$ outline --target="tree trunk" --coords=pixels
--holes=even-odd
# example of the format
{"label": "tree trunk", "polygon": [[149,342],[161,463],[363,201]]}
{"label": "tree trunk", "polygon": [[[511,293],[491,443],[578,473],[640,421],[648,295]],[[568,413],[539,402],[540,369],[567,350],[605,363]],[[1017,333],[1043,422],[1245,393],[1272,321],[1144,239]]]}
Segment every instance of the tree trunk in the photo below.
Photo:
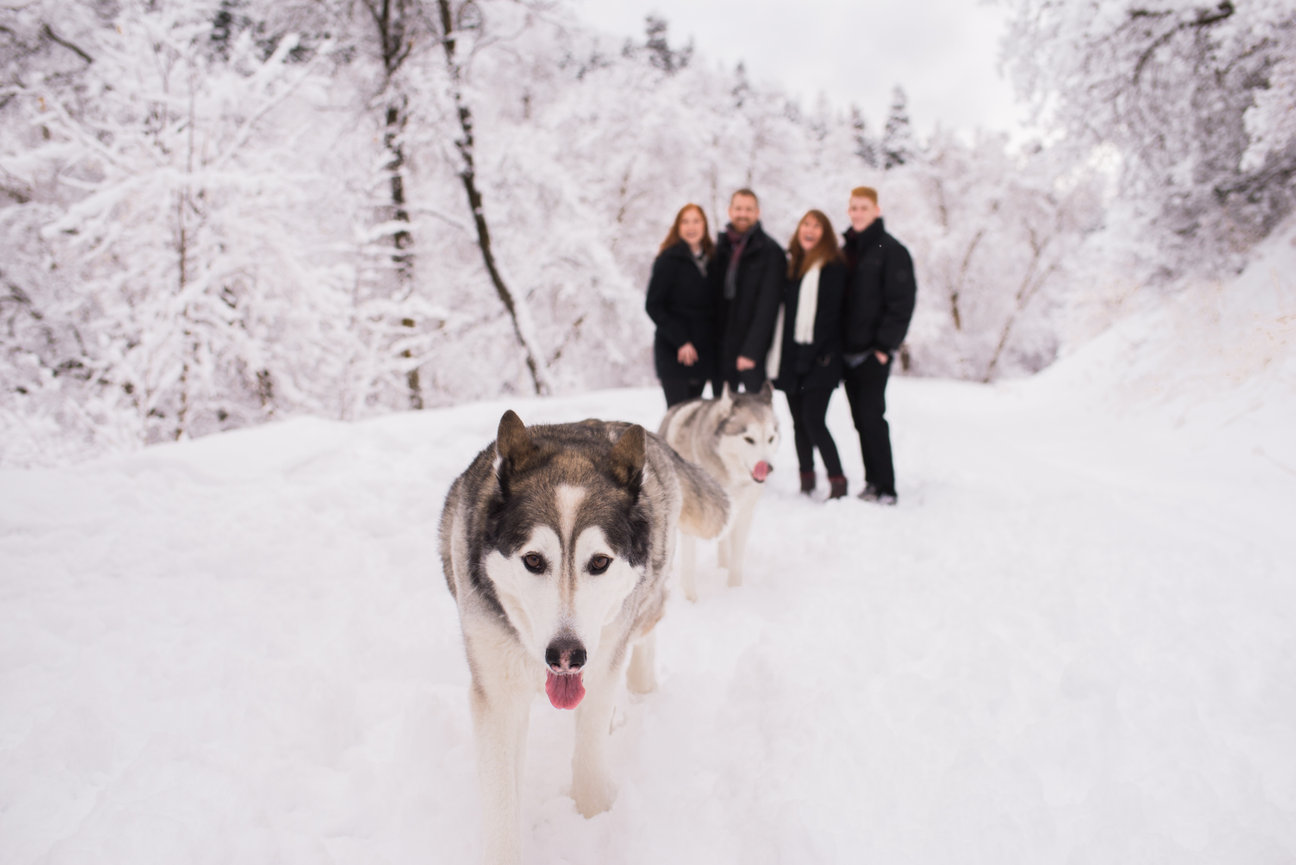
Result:
{"label": "tree trunk", "polygon": [[984,228],[976,234],[970,243],[961,262],[957,283],[950,291],[949,296],[952,318],[956,331],[962,331],[960,304],[961,291],[966,283],[973,255],[985,233]]}
{"label": "tree trunk", "polygon": [[178,274],[177,293],[183,305],[182,321],[183,359],[180,375],[180,389],[176,428],[173,432],[173,440],[181,440],[186,434],[189,422],[191,375],[191,359],[197,360],[197,339],[194,332],[189,303],[187,298],[190,242],[187,221],[187,215],[190,207],[191,183],[194,166],[194,105],[191,82],[185,175],[182,188],[176,193],[176,232],[175,236]]}
{"label": "tree trunk", "polygon": [[997,365],[1008,342],[1017,317],[1054,271],[1056,263],[1037,274],[1044,252],[1050,242],[1046,239],[1041,243],[1033,230],[1030,230],[1030,241],[1032,256],[1025,275],[1015,297],[1015,306],[1004,325],[982,381],[989,384],[997,369]]}
{"label": "tree trunk", "polygon": [[[400,137],[406,122],[406,100],[402,97],[389,104],[386,110],[386,126],[384,144],[390,156],[385,168],[389,174],[390,189],[394,220],[406,226],[410,223],[406,202],[403,177],[404,156]],[[403,286],[412,281],[413,257],[409,251],[414,243],[409,228],[402,228],[394,233],[394,244],[397,251],[392,257],[397,269],[398,280]]]}
{"label": "tree trunk", "polygon": [[[390,192],[393,209],[393,220],[407,227],[410,222],[405,193],[403,173],[404,159],[401,135],[407,119],[406,100],[402,97],[388,104],[386,112],[386,128],[383,142],[390,156],[386,168],[389,174]],[[401,228],[392,235],[396,252],[392,256],[401,296],[405,298],[412,289],[414,277],[413,237],[408,228]],[[420,410],[424,408],[419,368],[415,366],[406,373],[410,409]],[[401,319],[401,325],[412,330],[417,326],[414,318],[406,317]],[[400,355],[406,359],[413,359],[413,350],[407,348]]]}
{"label": "tree trunk", "polygon": [[[408,120],[408,100],[393,84],[393,80],[411,50],[413,41],[407,28],[408,5],[402,0],[366,0],[365,5],[373,19],[379,37],[388,93],[388,102],[385,113],[384,146],[389,155],[385,168],[388,173],[393,220],[402,225],[393,235],[394,252],[392,256],[400,297],[405,298],[413,291],[415,260],[403,175],[404,161],[402,135]],[[406,372],[410,407],[416,411],[424,408],[419,369],[415,366]],[[403,317],[400,323],[403,328],[416,329],[417,322],[412,317]],[[413,360],[413,351],[406,348],[400,356],[408,360]]]}
{"label": "tree trunk", "polygon": [[478,242],[484,265],[499,298],[509,315],[537,395],[546,395],[549,389],[539,355],[520,320],[518,303],[499,271],[492,249],[489,228],[484,215],[483,199],[476,182],[472,113],[462,93],[463,68],[456,56],[456,43],[454,33],[454,21],[449,0],[438,0],[442,29],[442,45],[451,82],[452,94],[462,135],[455,142],[462,161],[460,176],[474,221]]}

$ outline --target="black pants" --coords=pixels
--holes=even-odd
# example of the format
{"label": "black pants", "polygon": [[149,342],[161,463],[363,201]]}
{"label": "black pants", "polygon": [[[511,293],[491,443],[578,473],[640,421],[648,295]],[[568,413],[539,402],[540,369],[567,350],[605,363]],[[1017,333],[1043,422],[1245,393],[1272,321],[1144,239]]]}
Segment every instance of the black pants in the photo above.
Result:
{"label": "black pants", "polygon": [[706,381],[702,379],[695,380],[680,378],[660,379],[668,409],[676,404],[701,397],[706,385]]}
{"label": "black pants", "polygon": [[855,428],[858,432],[865,471],[865,482],[883,493],[895,494],[895,479],[888,423],[885,418],[885,390],[892,363],[881,364],[871,352],[861,365],[845,369],[844,384]]}
{"label": "black pants", "polygon": [[828,475],[832,477],[843,475],[843,469],[835,443],[827,427],[826,416],[829,403],[835,389],[820,388],[785,394],[793,420],[794,438],[800,472],[809,473],[814,471],[813,448],[818,449]]}
{"label": "black pants", "polygon": [[755,369],[739,372],[735,366],[730,366],[725,374],[721,375],[713,384],[714,393],[718,396],[724,383],[728,383],[732,394],[741,391],[749,393],[759,393],[767,381],[765,365],[761,362]]}

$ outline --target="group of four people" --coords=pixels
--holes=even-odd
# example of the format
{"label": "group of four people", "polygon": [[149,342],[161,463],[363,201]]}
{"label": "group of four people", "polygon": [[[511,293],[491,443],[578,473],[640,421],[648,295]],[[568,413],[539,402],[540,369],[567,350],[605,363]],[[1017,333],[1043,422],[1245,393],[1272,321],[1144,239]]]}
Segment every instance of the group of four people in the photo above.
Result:
{"label": "group of four people", "polygon": [[785,251],[761,229],[759,199],[749,188],[736,191],[729,202],[729,222],[713,244],[703,208],[691,203],[680,209],[655,261],[645,306],[656,327],[654,358],[668,406],[701,396],[708,381],[717,396],[726,382],[732,390],[760,391],[768,380],[785,393],[792,418],[803,493],[815,489],[814,450],[818,450],[829,478],[829,498],[845,497],[848,488],[838,451],[826,423],[829,400],[843,381],[860,442],[865,472],[865,487],[859,498],[886,504],[897,502],[889,426],[885,418],[885,386],[914,310],[916,287],[911,256],[885,229],[875,188],[859,187],[851,190],[848,211],[851,226],[839,247],[830,219],[818,209],[804,213]]}

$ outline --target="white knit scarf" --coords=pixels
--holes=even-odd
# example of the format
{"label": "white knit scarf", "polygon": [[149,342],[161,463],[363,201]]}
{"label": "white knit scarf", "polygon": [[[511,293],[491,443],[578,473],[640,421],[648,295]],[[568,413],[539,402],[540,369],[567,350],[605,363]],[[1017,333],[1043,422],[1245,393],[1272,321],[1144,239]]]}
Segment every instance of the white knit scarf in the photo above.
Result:
{"label": "white knit scarf", "polygon": [[794,342],[801,344],[812,344],[814,340],[814,327],[817,310],[821,264],[817,263],[808,269],[802,279],[799,291],[798,305],[794,330]]}

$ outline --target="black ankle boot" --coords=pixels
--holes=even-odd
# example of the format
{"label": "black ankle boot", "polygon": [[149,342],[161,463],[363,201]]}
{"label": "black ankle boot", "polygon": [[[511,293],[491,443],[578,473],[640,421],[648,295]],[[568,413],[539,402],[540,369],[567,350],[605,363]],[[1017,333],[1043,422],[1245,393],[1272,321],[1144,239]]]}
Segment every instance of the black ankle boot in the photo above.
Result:
{"label": "black ankle boot", "polygon": [[828,498],[833,499],[844,498],[847,494],[847,479],[843,476],[829,476],[830,490]]}
{"label": "black ankle boot", "polygon": [[816,474],[813,472],[800,472],[800,492],[807,495],[814,490],[816,485]]}

